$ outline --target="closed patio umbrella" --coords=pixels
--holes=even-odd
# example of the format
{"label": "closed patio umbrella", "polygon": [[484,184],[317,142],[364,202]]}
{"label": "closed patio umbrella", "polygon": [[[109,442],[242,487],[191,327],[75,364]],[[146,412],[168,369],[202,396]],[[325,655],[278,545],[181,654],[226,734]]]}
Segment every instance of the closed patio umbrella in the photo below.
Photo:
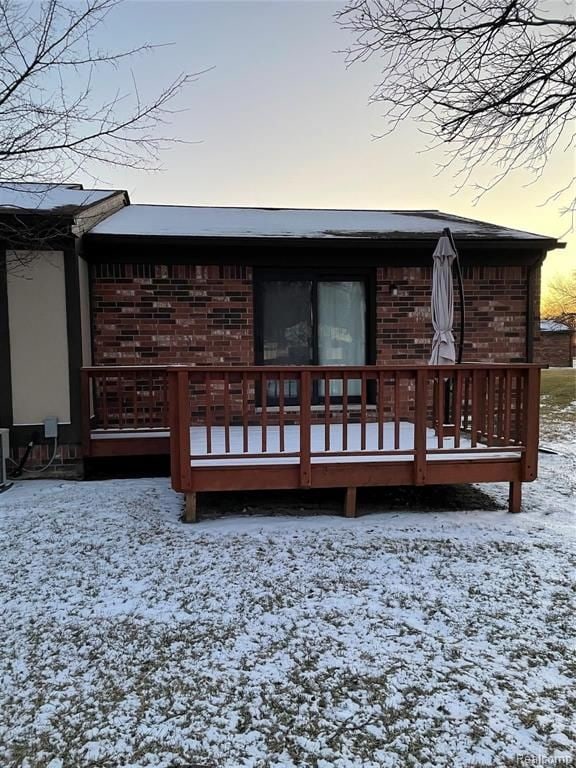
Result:
{"label": "closed patio umbrella", "polygon": [[456,353],[453,332],[454,299],[452,267],[456,254],[448,234],[443,234],[440,238],[433,255],[434,262],[431,304],[434,333],[431,356],[428,364],[434,365],[454,364],[456,360]]}

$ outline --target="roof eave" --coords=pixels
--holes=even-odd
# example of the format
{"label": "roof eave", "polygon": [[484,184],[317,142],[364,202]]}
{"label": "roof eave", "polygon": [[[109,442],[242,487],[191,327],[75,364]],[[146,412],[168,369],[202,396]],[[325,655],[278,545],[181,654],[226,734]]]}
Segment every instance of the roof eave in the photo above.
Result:
{"label": "roof eave", "polygon": [[[436,243],[439,235],[434,234],[410,233],[397,237],[299,236],[282,235],[272,236],[231,235],[172,235],[163,233],[149,234],[105,233],[90,231],[84,237],[91,242],[109,242],[113,240],[119,242],[142,243],[149,241],[178,244],[194,242],[207,244],[214,243],[227,244],[243,242],[250,244],[275,244],[281,243],[299,245],[321,245],[326,246],[330,244],[376,247],[380,245],[432,244]],[[471,235],[460,235],[455,238],[458,243],[479,247],[494,246],[511,246],[515,248],[528,248],[542,250],[564,249],[567,244],[552,238],[523,238]]]}
{"label": "roof eave", "polygon": [[29,216],[57,218],[74,220],[77,215],[91,209],[116,196],[121,195],[124,197],[126,205],[130,204],[128,192],[124,190],[113,190],[106,196],[85,205],[69,205],[59,206],[48,209],[8,207],[0,207],[0,216]]}

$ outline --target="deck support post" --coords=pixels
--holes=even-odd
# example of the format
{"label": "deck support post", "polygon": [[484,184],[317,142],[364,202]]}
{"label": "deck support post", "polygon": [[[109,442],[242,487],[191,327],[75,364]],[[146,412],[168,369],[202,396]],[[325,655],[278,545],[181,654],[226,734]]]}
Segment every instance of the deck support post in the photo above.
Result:
{"label": "deck support post", "polygon": [[196,492],[190,492],[185,494],[185,500],[184,523],[193,523],[197,522],[198,518],[197,513],[197,496]]}
{"label": "deck support post", "polygon": [[523,424],[523,439],[525,450],[522,460],[522,481],[532,481],[537,477],[538,457],[539,429],[540,372],[537,368],[528,368],[524,382],[524,401],[522,406]]}
{"label": "deck support post", "polygon": [[510,482],[509,487],[509,513],[519,513],[521,510],[522,482],[516,481],[514,482]]}
{"label": "deck support post", "polygon": [[357,506],[356,501],[357,491],[356,487],[348,487],[346,489],[344,509],[345,516],[349,518],[355,518],[357,515]]}

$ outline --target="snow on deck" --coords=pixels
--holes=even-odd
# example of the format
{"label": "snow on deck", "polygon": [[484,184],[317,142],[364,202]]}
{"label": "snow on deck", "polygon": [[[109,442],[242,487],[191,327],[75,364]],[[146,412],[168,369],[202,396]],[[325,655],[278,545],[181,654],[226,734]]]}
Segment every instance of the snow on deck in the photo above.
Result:
{"label": "snow on deck", "polygon": [[454,235],[474,238],[547,240],[543,236],[432,210],[410,211],[376,210],[283,209],[154,205],[136,205],[132,204],[111,215],[92,229],[92,233],[99,235],[170,236],[191,237],[336,238],[396,239],[418,237],[437,238],[444,227],[450,227]]}
{"label": "snow on deck", "polygon": [[[239,426],[230,426],[230,450],[226,451],[224,426],[211,427],[211,451],[208,452],[207,427],[190,427],[190,451],[194,458],[191,465],[198,467],[216,466],[223,467],[292,464],[298,463],[298,456],[272,457],[266,455],[280,453],[280,428],[274,424],[266,427],[266,444],[264,449],[262,426],[248,426],[248,450],[244,452],[243,428]],[[399,426],[399,446],[395,448],[394,423],[383,424],[383,448],[379,449],[378,423],[366,423],[366,446],[362,448],[360,424],[348,424],[346,453],[365,451],[367,455],[330,455],[344,450],[342,424],[330,424],[330,451],[326,450],[324,424],[311,425],[311,451],[320,455],[312,456],[311,463],[375,462],[412,461],[414,456],[403,454],[378,454],[378,450],[389,451],[406,451],[414,449],[414,424],[402,421]],[[471,442],[462,435],[459,449],[454,448],[454,437],[445,437],[441,447],[435,430],[427,429],[427,451],[442,447],[447,453],[427,455],[428,460],[463,460],[493,458],[519,458],[520,452],[499,452],[497,447],[477,446],[486,450],[487,454],[467,452],[463,449],[471,448]],[[92,439],[114,439],[134,437],[169,437],[169,432],[161,430],[120,430],[116,431],[92,431]],[[300,425],[285,425],[284,430],[284,453],[298,453],[300,445]],[[243,455],[239,458],[224,457],[226,453]],[[220,454],[221,458],[210,458],[210,454]]]}

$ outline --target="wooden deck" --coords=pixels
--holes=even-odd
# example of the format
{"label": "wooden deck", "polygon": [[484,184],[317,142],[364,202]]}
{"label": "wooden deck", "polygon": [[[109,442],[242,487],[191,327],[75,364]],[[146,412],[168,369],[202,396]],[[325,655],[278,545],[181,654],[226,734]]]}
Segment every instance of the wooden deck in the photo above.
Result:
{"label": "wooden deck", "polygon": [[170,453],[172,486],[187,496],[186,520],[196,519],[196,493],[203,491],[342,487],[346,489],[345,513],[354,515],[357,486],[447,484],[502,481],[510,483],[510,511],[520,511],[521,483],[535,479],[537,471],[540,367],[534,364],[468,364],[459,366],[269,367],[101,367],[83,369],[83,448],[85,457],[119,456]]}

